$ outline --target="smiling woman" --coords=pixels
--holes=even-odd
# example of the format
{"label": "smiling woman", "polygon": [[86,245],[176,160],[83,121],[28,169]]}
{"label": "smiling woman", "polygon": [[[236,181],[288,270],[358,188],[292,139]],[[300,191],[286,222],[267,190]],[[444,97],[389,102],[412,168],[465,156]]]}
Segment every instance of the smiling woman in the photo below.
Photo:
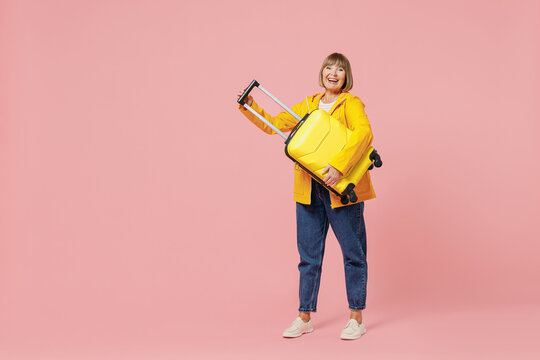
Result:
{"label": "smiling woman", "polygon": [[[356,339],[366,332],[362,318],[362,311],[365,307],[367,282],[366,241],[366,234],[363,214],[365,201],[375,197],[369,173],[365,173],[354,188],[357,192],[358,202],[354,203],[342,204],[339,197],[331,193],[300,167],[295,165],[294,188],[294,199],[296,203],[297,231],[297,242],[300,259],[299,315],[283,333],[283,337],[297,337],[314,330],[309,314],[316,311],[317,301],[326,237],[330,224],[340,245],[343,254],[348,302],[351,311],[349,321],[341,333],[341,339]],[[354,84],[350,63],[344,55],[334,52],[324,60],[319,73],[319,83],[326,91],[305,98],[307,99],[291,108],[301,117],[316,109],[323,109],[351,130],[349,139],[344,147],[328,164],[322,172],[326,186],[333,186],[348,172],[355,163],[358,154],[363,154],[371,144],[373,138],[370,125],[364,110],[364,105],[358,97],[348,93]],[[274,117],[268,114],[248,95],[244,102],[269,121],[278,129],[284,132],[291,131],[299,121],[286,111]],[[257,126],[269,134],[276,134],[272,129],[243,106],[238,106],[242,113]],[[240,91],[238,97],[242,96],[245,91]]]}
{"label": "smiling woman", "polygon": [[334,53],[327,57],[321,66],[321,70],[319,76],[319,84],[326,89],[325,96],[326,96],[328,92],[333,92],[338,94],[342,91],[348,91],[352,89],[353,85],[353,78],[350,64],[347,58],[338,53]]}

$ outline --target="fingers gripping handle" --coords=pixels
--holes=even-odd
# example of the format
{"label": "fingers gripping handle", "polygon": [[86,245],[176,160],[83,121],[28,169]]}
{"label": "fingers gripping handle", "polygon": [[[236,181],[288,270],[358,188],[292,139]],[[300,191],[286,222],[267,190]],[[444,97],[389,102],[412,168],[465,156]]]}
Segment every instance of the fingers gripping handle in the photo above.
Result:
{"label": "fingers gripping handle", "polygon": [[280,135],[283,139],[287,140],[287,136],[274,125],[269,121],[267,120],[257,112],[251,108],[252,107],[245,102],[246,98],[254,87],[257,87],[263,92],[267,95],[290,114],[299,121],[303,120],[299,115],[294,112],[284,104],[278,99],[265,89],[254,79],[237,101],[240,104],[267,125],[275,132]]}
{"label": "fingers gripping handle", "polygon": [[242,105],[245,105],[245,99],[249,94],[254,87],[259,87],[259,83],[255,80],[253,80],[250,84],[245,90],[241,97],[237,100],[238,103]]}
{"label": "fingers gripping handle", "polygon": [[293,111],[263,87],[255,80],[253,80],[249,86],[246,89],[242,95],[237,101],[240,104],[247,108],[246,106],[245,99],[249,94],[252,89],[256,86],[257,87],[285,110],[291,115],[299,121],[303,120],[300,116]]}

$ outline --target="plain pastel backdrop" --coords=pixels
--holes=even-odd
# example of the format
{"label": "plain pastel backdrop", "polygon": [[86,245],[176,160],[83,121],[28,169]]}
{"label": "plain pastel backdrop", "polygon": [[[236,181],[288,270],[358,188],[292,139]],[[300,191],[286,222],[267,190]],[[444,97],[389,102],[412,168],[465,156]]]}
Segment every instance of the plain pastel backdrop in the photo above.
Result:
{"label": "plain pastel backdrop", "polygon": [[[4,359],[251,359],[335,358],[353,355],[370,359],[539,358],[538,325],[540,318],[539,205],[540,163],[540,1],[514,0],[431,1],[423,0],[293,1],[136,1],[0,0],[0,356]],[[369,333],[355,342],[339,341],[339,334],[348,317],[341,252],[331,231],[328,237],[314,333],[293,340],[281,338],[281,332],[298,314],[298,278],[294,203],[292,199],[292,168],[279,137],[265,135],[239,113],[235,95],[254,78],[290,106],[319,91],[317,76],[323,58],[336,50],[351,60],[355,84],[352,92],[362,99],[374,133],[374,144],[383,157],[384,166],[371,172],[377,198],[366,203],[369,275],[367,308],[363,313]],[[280,110],[256,89],[254,98],[274,115]]]}

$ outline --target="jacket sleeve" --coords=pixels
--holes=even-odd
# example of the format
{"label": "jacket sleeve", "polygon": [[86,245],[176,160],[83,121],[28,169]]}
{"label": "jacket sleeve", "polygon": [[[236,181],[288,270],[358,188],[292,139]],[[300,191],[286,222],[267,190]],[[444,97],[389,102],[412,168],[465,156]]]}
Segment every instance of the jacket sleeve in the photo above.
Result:
{"label": "jacket sleeve", "polygon": [[364,110],[365,105],[362,102],[357,96],[345,102],[345,114],[349,128],[351,131],[350,137],[344,148],[332,158],[329,164],[341,172],[345,177],[349,171],[359,160],[363,154],[369,147],[372,143],[373,137],[370,124]]}
{"label": "jacket sleeve", "polygon": [[[251,108],[260,114],[280,130],[283,132],[291,131],[298,122],[298,120],[288,113],[289,112],[284,111],[273,117],[267,113],[254,101],[252,102]],[[269,134],[276,134],[272,129],[244,107],[245,106],[239,105],[239,110],[253,123],[258,127],[265,132]],[[302,102],[292,107],[292,110],[296,113],[300,115],[302,110]]]}

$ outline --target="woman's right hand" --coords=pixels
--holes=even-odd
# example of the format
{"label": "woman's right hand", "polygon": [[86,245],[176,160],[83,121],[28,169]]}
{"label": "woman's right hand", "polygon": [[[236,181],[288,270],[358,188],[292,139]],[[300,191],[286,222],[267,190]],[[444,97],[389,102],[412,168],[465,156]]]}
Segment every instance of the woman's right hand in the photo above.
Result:
{"label": "woman's right hand", "polygon": [[[253,97],[250,95],[248,95],[245,99],[245,103],[250,106],[252,105],[253,101]],[[238,98],[240,98],[244,92],[244,90],[240,90],[238,94]]]}

